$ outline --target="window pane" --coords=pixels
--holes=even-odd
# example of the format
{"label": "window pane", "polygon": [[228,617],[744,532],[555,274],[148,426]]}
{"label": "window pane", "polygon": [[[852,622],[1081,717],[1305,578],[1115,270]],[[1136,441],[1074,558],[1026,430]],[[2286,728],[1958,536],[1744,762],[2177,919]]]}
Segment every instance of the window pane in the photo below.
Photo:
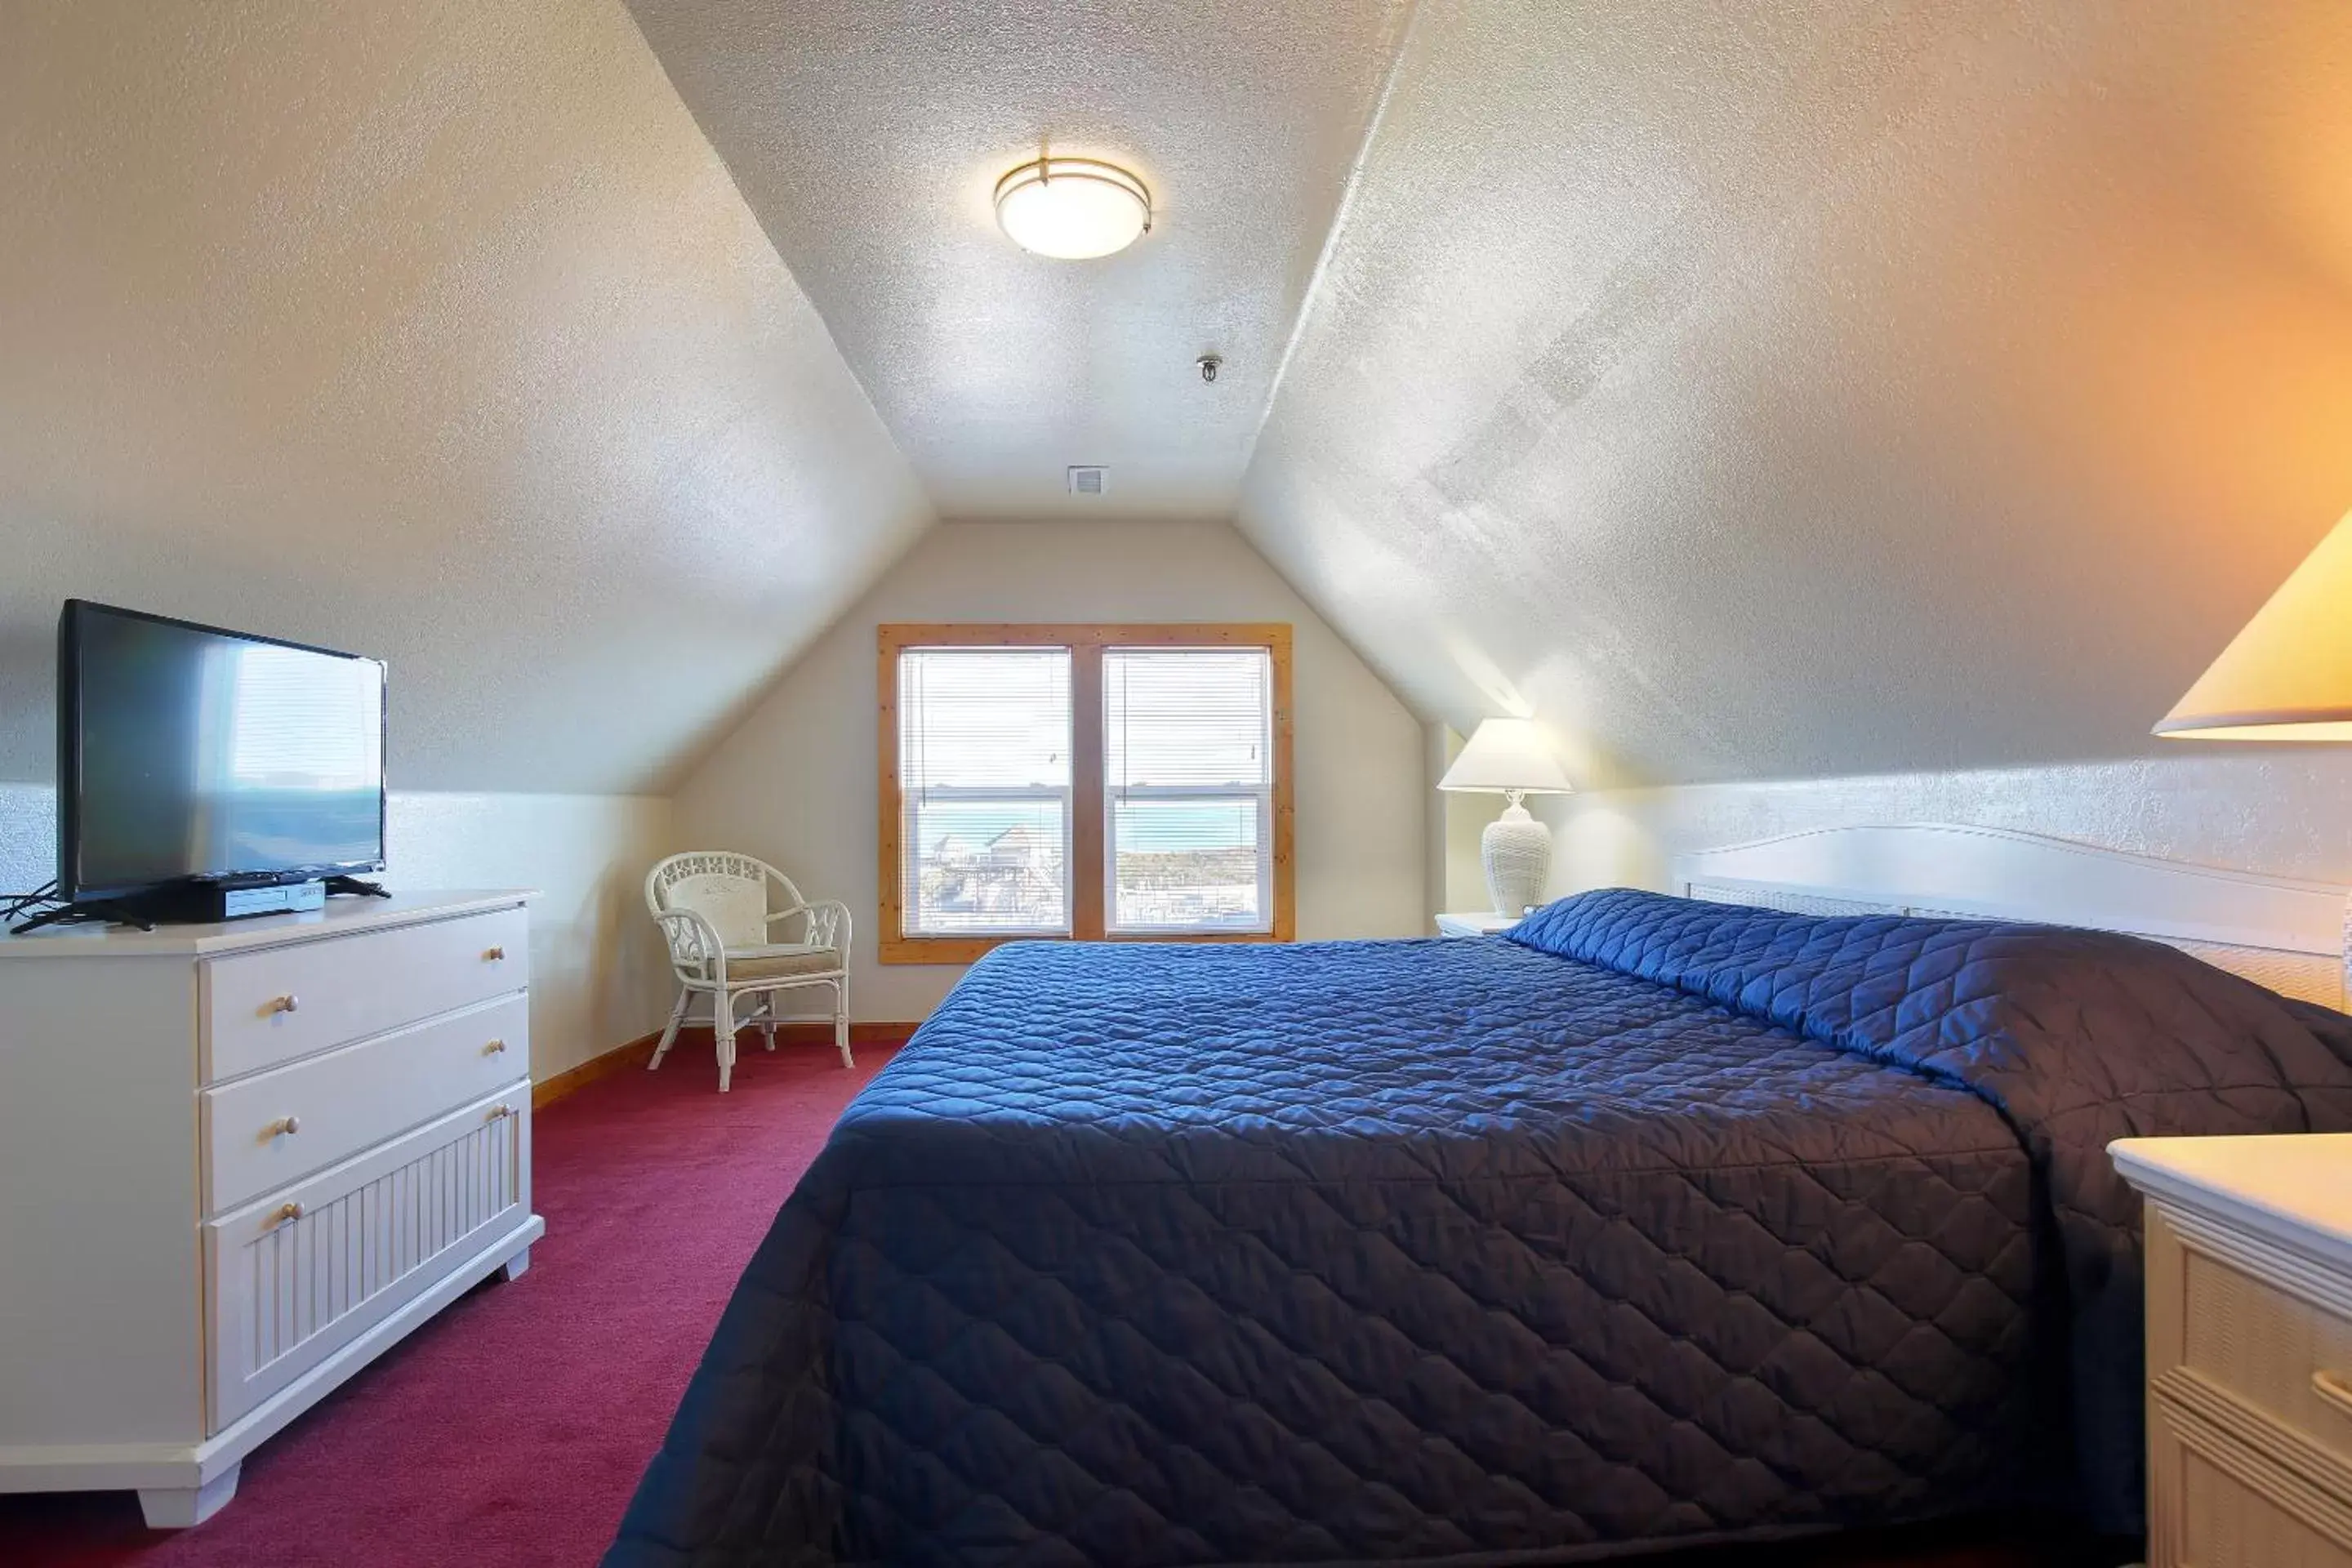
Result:
{"label": "window pane", "polygon": [[1114,867],[1111,924],[1125,931],[1153,929],[1263,931],[1268,928],[1263,896],[1259,798],[1115,801],[1110,811]]}
{"label": "window pane", "polygon": [[1261,786],[1270,783],[1268,733],[1271,662],[1266,649],[1108,649],[1104,658],[1106,784],[1114,788],[1129,785]]}
{"label": "window pane", "polygon": [[1113,648],[1104,654],[1105,780],[1109,924],[1114,931],[1265,931],[1271,929],[1271,655],[1265,648]]}
{"label": "window pane", "polygon": [[910,934],[983,934],[1013,931],[1063,932],[1069,931],[1066,804],[1060,798],[909,804],[910,839],[916,847],[912,883],[905,905],[904,929]]}
{"label": "window pane", "polygon": [[1070,658],[1065,648],[906,649],[899,657],[902,929],[908,935],[1057,933],[1070,930],[1069,817],[1071,767]]}
{"label": "window pane", "polygon": [[905,649],[899,658],[901,733],[900,782],[908,793],[941,787],[1069,786],[1071,731],[1069,653],[1062,648],[952,649]]}

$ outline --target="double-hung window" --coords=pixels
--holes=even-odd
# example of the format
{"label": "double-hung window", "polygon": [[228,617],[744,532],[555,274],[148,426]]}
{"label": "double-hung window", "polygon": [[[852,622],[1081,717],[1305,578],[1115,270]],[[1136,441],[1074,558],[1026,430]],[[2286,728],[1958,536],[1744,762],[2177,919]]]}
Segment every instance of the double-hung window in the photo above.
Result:
{"label": "double-hung window", "polygon": [[1003,940],[1059,936],[1099,940],[1288,941],[1293,933],[1289,752],[1289,626],[1281,625],[1061,626],[885,626],[880,628],[882,960],[887,963],[965,963]]}

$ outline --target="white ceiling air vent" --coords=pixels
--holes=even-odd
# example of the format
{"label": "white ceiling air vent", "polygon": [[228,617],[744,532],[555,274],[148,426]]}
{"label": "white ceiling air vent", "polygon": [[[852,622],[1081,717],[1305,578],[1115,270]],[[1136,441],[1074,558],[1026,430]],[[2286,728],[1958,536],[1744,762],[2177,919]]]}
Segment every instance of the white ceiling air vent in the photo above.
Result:
{"label": "white ceiling air vent", "polygon": [[1107,468],[1100,466],[1083,466],[1074,465],[1067,468],[1067,489],[1073,495],[1097,496],[1104,494],[1107,487]]}

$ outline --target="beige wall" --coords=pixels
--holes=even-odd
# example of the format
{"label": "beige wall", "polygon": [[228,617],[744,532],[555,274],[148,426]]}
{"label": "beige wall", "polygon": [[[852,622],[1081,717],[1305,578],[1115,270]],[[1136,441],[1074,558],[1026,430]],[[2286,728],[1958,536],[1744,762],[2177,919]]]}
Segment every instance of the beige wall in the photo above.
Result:
{"label": "beige wall", "polygon": [[[641,902],[645,869],[671,846],[671,806],[666,800],[645,796],[394,793],[387,827],[390,867],[383,879],[396,889],[532,888],[541,895],[532,905],[532,1071],[542,1079],[658,1027],[669,999],[667,966]],[[44,785],[0,784],[0,892],[27,890],[53,878],[57,866],[54,791]]]}
{"label": "beige wall", "polygon": [[955,523],[933,531],[774,685],[742,724],[692,772],[676,797],[678,834],[693,846],[738,848],[776,862],[813,898],[839,898],[850,904],[856,928],[852,1006],[858,1019],[911,1021],[926,1016],[962,971],[957,966],[880,966],[874,958],[877,915],[876,626],[895,621],[1286,621],[1293,624],[1298,934],[1304,939],[1413,934],[1424,929],[1424,742],[1420,724],[1234,530],[1223,523]]}
{"label": "beige wall", "polygon": [[1424,725],[1425,786],[1428,792],[1425,880],[1430,912],[1484,910],[1491,902],[1484,880],[1479,835],[1499,808],[1500,801],[1485,795],[1438,792],[1436,784],[1461,751],[1465,738],[1441,721]]}
{"label": "beige wall", "polygon": [[2352,747],[2263,750],[2183,746],[2176,755],[2117,763],[1594,792],[1530,803],[1557,833],[1552,895],[1607,885],[1665,887],[1668,859],[1678,853],[1820,827],[1874,823],[1935,822],[2000,826],[2168,859],[2278,875],[2352,883]]}

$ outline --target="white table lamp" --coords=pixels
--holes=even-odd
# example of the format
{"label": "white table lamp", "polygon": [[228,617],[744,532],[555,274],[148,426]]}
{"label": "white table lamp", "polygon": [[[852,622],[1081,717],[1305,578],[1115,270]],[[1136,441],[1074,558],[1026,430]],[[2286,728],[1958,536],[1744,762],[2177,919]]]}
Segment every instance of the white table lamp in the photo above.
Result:
{"label": "white table lamp", "polygon": [[2346,516],[2291,575],[2153,731],[2166,738],[2295,742],[2352,742],[2352,514]]}
{"label": "white table lamp", "polygon": [[1505,795],[1507,807],[1481,835],[1482,859],[1489,892],[1497,911],[1515,919],[1542,900],[1551,862],[1551,835],[1548,826],[1533,818],[1523,805],[1524,795],[1536,793],[1570,793],[1571,786],[1538,726],[1530,719],[1490,718],[1482,721],[1439,783],[1440,790]]}

